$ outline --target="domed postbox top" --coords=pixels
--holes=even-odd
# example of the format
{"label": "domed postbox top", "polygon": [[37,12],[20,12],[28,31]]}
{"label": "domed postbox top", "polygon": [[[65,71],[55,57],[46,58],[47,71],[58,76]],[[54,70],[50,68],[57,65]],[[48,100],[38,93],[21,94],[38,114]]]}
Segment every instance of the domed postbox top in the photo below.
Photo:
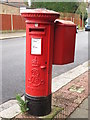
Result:
{"label": "domed postbox top", "polygon": [[73,22],[71,21],[62,20],[58,19],[57,18],[54,22],[59,25],[62,24],[66,26],[72,26],[72,27],[77,25]]}
{"label": "domed postbox top", "polygon": [[21,16],[25,18],[27,23],[28,20],[29,21],[47,21],[52,22],[56,19],[59,18],[60,14],[57,12],[50,10],[39,8],[41,9],[25,9],[25,10],[21,12]]}

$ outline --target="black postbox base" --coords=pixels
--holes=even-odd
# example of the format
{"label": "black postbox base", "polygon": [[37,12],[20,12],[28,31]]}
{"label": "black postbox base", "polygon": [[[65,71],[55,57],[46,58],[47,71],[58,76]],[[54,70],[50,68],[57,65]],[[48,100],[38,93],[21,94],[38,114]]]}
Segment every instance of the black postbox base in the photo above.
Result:
{"label": "black postbox base", "polygon": [[29,108],[28,112],[30,115],[39,116],[43,116],[48,115],[51,111],[51,93],[49,96],[43,97],[32,97],[28,95],[25,94],[25,100],[27,100],[27,107]]}

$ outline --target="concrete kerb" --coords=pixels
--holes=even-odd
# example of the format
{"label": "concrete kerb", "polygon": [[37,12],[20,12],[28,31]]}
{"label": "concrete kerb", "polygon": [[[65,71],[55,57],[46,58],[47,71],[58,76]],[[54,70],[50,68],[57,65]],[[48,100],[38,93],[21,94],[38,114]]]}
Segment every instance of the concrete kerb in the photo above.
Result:
{"label": "concrete kerb", "polygon": [[77,67],[65,73],[61,74],[61,75],[54,78],[53,77],[52,84],[52,92],[55,92],[62,87],[68,83],[72,80],[79,76],[88,70],[88,66],[90,63],[90,61],[88,61],[86,62],[81,65],[80,65]]}
{"label": "concrete kerb", "polygon": [[[81,65],[80,65],[77,67],[61,75],[57,77],[53,78],[52,83],[52,91],[53,93],[60,89],[60,88],[64,86],[77,77],[84,73],[88,70],[88,64],[90,69],[90,61],[88,61],[86,62]],[[16,100],[11,100],[7,102],[2,104],[1,106],[0,104],[0,118],[10,118],[8,119],[13,118],[20,113],[20,109],[18,105]],[[23,98],[24,100],[24,97]]]}
{"label": "concrete kerb", "polygon": [[2,39],[0,37],[0,40],[4,40],[9,39],[9,40],[13,38],[16,38],[25,37],[25,35],[23,36],[16,36],[10,37],[6,37]]}
{"label": "concrete kerb", "polygon": [[14,38],[25,37],[26,36],[26,32],[17,32],[13,33],[9,33],[5,34],[7,33],[3,34],[0,34],[0,40],[2,40]]}
{"label": "concrete kerb", "polygon": [[84,32],[86,30],[84,29],[80,30],[77,31],[81,32]]}

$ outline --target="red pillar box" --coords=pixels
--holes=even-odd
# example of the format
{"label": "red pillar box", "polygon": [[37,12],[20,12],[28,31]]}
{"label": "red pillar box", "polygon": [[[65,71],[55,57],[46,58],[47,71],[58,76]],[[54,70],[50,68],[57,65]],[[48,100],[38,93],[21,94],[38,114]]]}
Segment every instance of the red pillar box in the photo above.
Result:
{"label": "red pillar box", "polygon": [[55,36],[54,43],[53,60],[53,64],[60,65],[61,65],[74,62],[74,58],[75,46],[76,30],[76,26],[73,22],[69,21],[61,20],[57,19],[56,21],[55,19]]}
{"label": "red pillar box", "polygon": [[25,93],[25,99],[28,100],[27,106],[29,109],[29,111],[28,111],[31,115],[40,116],[49,114],[51,111],[51,88],[52,70],[52,58],[53,50],[54,32],[54,22],[56,18],[59,18],[59,13],[52,11],[44,9],[25,9],[27,10],[20,14],[26,19],[26,68]]}

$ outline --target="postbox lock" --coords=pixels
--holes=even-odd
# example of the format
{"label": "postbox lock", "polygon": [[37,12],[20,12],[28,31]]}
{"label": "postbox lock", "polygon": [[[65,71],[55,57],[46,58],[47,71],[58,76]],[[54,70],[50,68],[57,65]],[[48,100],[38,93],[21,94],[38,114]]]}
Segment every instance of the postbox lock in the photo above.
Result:
{"label": "postbox lock", "polygon": [[35,23],[35,27],[38,27],[38,23]]}

